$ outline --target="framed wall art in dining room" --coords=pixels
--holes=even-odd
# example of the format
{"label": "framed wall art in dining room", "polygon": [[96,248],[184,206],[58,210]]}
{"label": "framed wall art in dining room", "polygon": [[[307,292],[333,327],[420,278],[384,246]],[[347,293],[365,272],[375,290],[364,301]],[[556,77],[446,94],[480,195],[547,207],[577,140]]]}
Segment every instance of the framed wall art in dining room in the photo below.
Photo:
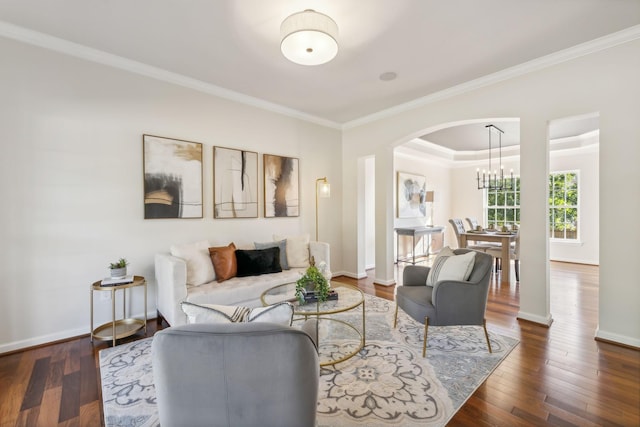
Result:
{"label": "framed wall art in dining room", "polygon": [[426,178],[425,176],[402,172],[397,172],[397,218],[421,218],[426,217]]}
{"label": "framed wall art in dining room", "polygon": [[143,139],[144,206],[144,219],[174,218],[203,218],[203,147],[201,143],[187,141],[144,134]]}
{"label": "framed wall art in dining room", "polygon": [[258,218],[258,154],[254,152],[214,146],[214,218]]}
{"label": "framed wall art in dining room", "polygon": [[267,154],[263,154],[264,183],[264,218],[281,217],[295,217],[299,216],[299,159]]}

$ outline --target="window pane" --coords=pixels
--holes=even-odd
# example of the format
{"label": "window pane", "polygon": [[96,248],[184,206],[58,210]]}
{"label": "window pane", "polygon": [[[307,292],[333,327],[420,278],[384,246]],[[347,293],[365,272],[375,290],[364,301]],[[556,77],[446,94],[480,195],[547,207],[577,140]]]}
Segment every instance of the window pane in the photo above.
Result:
{"label": "window pane", "polygon": [[513,223],[515,219],[515,209],[506,209],[506,222],[509,223],[513,224]]}
{"label": "window pane", "polygon": [[504,206],[505,204],[505,199],[504,194],[505,193],[501,192],[497,194],[497,200],[496,205],[499,206]]}
{"label": "window pane", "polygon": [[515,195],[513,192],[509,192],[507,193],[506,194],[506,203],[504,203],[508,206],[514,206],[515,204]]}
{"label": "window pane", "polygon": [[487,206],[491,207],[496,205],[496,194],[493,192],[489,193],[488,192],[488,197]]}
{"label": "window pane", "polygon": [[504,209],[497,209],[496,214],[496,219],[499,223],[504,222],[505,217],[504,213]]}
{"label": "window pane", "polygon": [[564,218],[565,218],[564,212],[564,208],[555,208],[557,209],[553,209],[554,220],[553,225],[555,230],[564,230],[565,226]]}

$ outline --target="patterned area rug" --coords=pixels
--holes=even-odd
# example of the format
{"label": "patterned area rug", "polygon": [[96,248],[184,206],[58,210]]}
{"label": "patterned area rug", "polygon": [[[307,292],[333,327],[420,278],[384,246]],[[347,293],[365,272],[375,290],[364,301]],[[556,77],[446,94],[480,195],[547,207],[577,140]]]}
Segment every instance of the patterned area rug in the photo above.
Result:
{"label": "patterned area rug", "polygon": [[[400,310],[398,316],[398,328],[392,329],[395,303],[366,294],[366,346],[354,357],[335,366],[321,369],[318,426],[443,426],[519,342],[514,339],[489,332],[493,353],[489,355],[482,327],[429,327],[427,358],[422,357],[423,325],[415,321]],[[125,426],[159,426],[151,362],[151,338],[100,351],[100,366],[106,427]],[[356,343],[332,341],[322,344],[322,352],[334,352],[334,358],[350,351]],[[342,313],[339,318],[359,324],[358,315]]]}

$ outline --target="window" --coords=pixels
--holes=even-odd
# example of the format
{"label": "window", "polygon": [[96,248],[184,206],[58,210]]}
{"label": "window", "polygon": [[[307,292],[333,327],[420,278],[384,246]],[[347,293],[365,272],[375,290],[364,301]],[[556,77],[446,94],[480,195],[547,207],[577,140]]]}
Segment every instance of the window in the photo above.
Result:
{"label": "window", "polygon": [[[554,173],[549,175],[549,211],[550,239],[578,240],[578,171],[573,171]],[[489,228],[499,228],[504,225],[511,226],[515,224],[520,224],[520,177],[515,179],[515,189],[498,191],[492,190],[486,190],[486,217]]]}
{"label": "window", "polygon": [[578,171],[572,171],[571,172],[551,173],[549,179],[549,212],[550,238],[557,239],[578,240]]}
{"label": "window", "polygon": [[511,190],[486,190],[486,215],[489,228],[499,228],[505,225],[511,226],[514,224],[520,224],[520,178],[515,176],[515,188]]}

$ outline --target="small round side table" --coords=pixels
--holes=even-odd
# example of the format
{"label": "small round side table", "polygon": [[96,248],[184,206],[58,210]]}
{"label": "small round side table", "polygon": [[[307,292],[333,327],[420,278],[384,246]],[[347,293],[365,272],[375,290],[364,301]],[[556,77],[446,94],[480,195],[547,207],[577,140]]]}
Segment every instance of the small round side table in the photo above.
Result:
{"label": "small round side table", "polygon": [[[132,282],[120,284],[103,286],[101,280],[93,283],[90,290],[91,322],[91,343],[94,339],[106,341],[112,340],[112,345],[116,346],[116,340],[130,336],[144,327],[145,335],[147,331],[147,283],[144,277],[140,276],[134,276]],[[111,291],[112,320],[99,326],[94,329],[94,291]],[[126,318],[126,299],[127,289],[140,286],[144,286],[144,319]],[[116,320],[116,291],[123,290],[123,305],[122,318]]]}

